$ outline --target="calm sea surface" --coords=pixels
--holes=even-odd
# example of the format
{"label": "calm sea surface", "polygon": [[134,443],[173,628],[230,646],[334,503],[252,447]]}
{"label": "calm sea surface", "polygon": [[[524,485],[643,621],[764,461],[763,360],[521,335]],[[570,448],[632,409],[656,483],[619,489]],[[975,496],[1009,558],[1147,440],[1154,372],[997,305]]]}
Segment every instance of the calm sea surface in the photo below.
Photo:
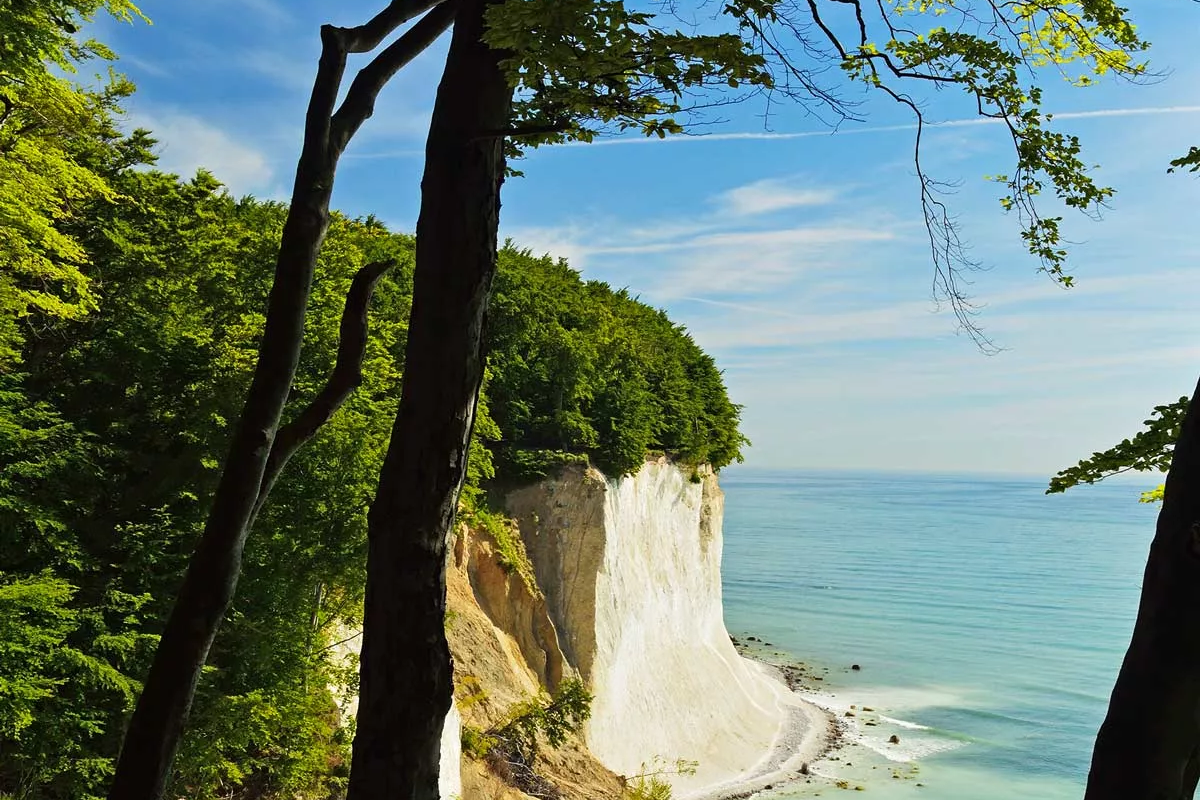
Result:
{"label": "calm sea surface", "polygon": [[[769,472],[727,469],[720,480],[726,493],[724,579],[726,625],[734,636],[756,635],[825,676],[816,699],[848,722],[851,745],[814,770],[875,797],[938,800],[1064,799],[1081,797],[1093,740],[1131,631],[1157,508],[1137,503],[1138,491],[1154,482],[1104,484],[1046,497],[1044,480],[881,474]],[[776,797],[806,797],[834,792],[828,782],[786,789]]]}

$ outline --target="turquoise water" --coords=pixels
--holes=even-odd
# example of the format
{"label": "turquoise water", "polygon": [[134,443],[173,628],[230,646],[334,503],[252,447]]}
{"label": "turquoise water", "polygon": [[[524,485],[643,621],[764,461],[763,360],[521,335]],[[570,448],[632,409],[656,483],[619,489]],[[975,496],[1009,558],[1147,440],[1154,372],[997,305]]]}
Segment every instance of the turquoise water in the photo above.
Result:
{"label": "turquoise water", "polygon": [[853,745],[814,769],[828,780],[776,792],[775,797],[805,797],[832,792],[830,781],[846,780],[851,788],[861,785],[872,797],[938,800],[1064,799],[1082,796],[1092,742],[1131,631],[1156,509],[1136,503],[1141,483],[1112,483],[1046,497],[1044,480],[756,471],[727,469],[720,480],[726,493],[724,579],[726,625],[734,636],[757,635],[793,658],[828,669],[818,699],[839,715],[854,704],[856,717],[845,718]]}

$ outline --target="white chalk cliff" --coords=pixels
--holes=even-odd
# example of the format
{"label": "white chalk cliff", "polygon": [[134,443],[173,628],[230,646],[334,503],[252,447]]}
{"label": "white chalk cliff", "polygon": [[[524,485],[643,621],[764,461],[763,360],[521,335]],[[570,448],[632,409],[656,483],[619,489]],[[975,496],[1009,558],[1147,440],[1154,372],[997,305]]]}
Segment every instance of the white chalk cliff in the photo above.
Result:
{"label": "white chalk cliff", "polygon": [[[527,798],[480,759],[462,758],[460,737],[465,725],[482,732],[503,721],[514,705],[543,689],[553,692],[564,677],[579,675],[595,698],[582,737],[539,760],[538,769],[571,800],[615,800],[625,795],[620,777],[673,768],[679,759],[697,763],[695,774],[666,775],[678,800],[702,800],[765,785],[811,759],[821,747],[826,718],[787,689],[774,673],[736,653],[723,622],[721,576],[723,494],[711,469],[682,467],[660,458],[645,464],[637,474],[613,480],[585,465],[568,466],[552,477],[508,493],[506,502],[532,566],[536,583],[501,564],[496,542],[486,530],[458,529],[449,555],[447,633],[454,658],[457,706],[447,717],[442,738],[440,788],[441,798]],[[357,650],[357,636],[342,647]]]}
{"label": "white chalk cliff", "polygon": [[508,509],[517,519],[566,659],[586,681],[595,698],[584,738],[590,750],[605,766],[628,777],[654,767],[655,758],[671,766],[678,758],[698,762],[696,774],[670,777],[679,798],[762,774],[773,766],[774,751],[794,713],[795,702],[776,679],[735,651],[723,622],[720,578],[723,495],[711,470],[683,468],[661,459],[646,464],[636,475],[610,481],[594,469],[579,466],[509,495]]}

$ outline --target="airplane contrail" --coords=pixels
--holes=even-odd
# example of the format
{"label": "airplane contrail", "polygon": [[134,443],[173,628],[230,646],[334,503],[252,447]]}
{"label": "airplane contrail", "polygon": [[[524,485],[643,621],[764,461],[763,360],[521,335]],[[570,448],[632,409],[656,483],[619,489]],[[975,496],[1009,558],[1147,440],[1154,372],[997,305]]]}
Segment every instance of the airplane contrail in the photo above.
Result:
{"label": "airplane contrail", "polygon": [[[677,135],[664,138],[632,136],[595,140],[588,146],[604,146],[652,143],[751,140],[783,140],[856,134],[863,134],[915,130],[917,123],[794,132],[739,132],[704,134]],[[1200,113],[1200,104],[1172,106],[1104,109],[1056,113],[1049,114],[1054,120]],[[998,124],[1001,120],[983,117],[924,123],[926,128],[943,128]],[[571,142],[567,146],[584,146],[582,142]]]}

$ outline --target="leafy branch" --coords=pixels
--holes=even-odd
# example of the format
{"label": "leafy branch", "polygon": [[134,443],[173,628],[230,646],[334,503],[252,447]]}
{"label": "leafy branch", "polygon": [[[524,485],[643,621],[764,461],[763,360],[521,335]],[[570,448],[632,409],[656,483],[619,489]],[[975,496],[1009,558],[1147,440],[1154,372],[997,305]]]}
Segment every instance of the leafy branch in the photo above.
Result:
{"label": "leafy branch", "polygon": [[[1060,493],[1080,484],[1093,484],[1106,478],[1129,472],[1168,472],[1190,398],[1182,397],[1174,403],[1155,407],[1150,418],[1144,421],[1145,429],[1105,451],[1096,453],[1072,467],[1062,470],[1051,479],[1045,494]],[[1151,502],[1161,498],[1160,489],[1143,494],[1142,502]]]}

